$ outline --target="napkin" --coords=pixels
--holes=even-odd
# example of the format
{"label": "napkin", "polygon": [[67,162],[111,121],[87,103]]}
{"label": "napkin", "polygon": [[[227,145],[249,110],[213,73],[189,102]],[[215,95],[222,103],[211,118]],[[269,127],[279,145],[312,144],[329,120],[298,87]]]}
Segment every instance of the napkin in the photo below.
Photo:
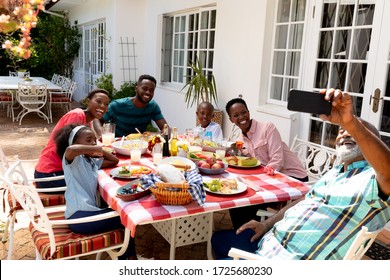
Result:
{"label": "napkin", "polygon": [[[198,173],[196,169],[189,171],[186,172],[182,171],[185,178],[190,187],[189,188],[188,190],[194,201],[195,201],[201,206],[205,203],[206,197],[206,193],[203,187],[203,183],[202,176]],[[161,177],[155,174],[148,174],[150,175],[145,175],[140,178],[140,181],[143,188],[146,189],[150,187],[155,187],[155,182],[162,182]]]}

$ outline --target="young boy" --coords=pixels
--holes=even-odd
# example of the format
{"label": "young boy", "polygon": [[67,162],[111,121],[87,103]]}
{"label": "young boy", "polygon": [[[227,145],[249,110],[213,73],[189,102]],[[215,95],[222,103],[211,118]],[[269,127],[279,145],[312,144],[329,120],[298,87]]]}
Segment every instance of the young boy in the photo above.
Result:
{"label": "young boy", "polygon": [[195,130],[205,129],[205,135],[210,137],[212,141],[217,143],[221,141],[223,137],[223,133],[221,128],[220,125],[212,121],[211,120],[214,115],[214,106],[209,102],[203,102],[198,105],[196,113],[199,124],[196,128]]}

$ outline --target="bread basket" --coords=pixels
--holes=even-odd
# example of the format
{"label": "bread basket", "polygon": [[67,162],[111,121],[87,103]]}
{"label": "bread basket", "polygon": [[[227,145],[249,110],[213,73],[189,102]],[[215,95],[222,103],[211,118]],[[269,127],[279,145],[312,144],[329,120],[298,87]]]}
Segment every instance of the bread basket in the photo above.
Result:
{"label": "bread basket", "polygon": [[149,188],[153,194],[158,202],[165,205],[185,205],[190,203],[194,200],[188,191],[190,186],[187,182],[179,183],[174,183],[156,182],[154,187]]}

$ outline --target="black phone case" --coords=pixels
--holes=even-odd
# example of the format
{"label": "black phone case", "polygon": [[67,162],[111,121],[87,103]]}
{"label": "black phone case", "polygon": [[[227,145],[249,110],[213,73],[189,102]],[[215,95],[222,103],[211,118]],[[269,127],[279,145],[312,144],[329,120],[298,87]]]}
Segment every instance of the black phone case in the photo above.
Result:
{"label": "black phone case", "polygon": [[324,95],[317,92],[305,91],[301,90],[291,89],[289,93],[287,107],[288,110],[315,114],[321,114],[330,115],[332,108],[331,102],[324,99]]}

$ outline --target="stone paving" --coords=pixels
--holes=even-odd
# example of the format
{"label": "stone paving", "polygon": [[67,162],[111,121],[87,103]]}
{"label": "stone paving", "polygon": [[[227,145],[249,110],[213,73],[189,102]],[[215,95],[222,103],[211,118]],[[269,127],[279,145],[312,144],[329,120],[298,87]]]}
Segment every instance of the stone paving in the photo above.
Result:
{"label": "stone paving", "polygon": [[[12,159],[17,154],[21,160],[37,159],[45,145],[50,134],[55,124],[64,112],[59,109],[53,112],[54,124],[49,124],[35,114],[28,114],[23,120],[21,125],[12,122],[6,115],[6,109],[0,107],[0,144],[8,158]],[[165,260],[169,259],[169,243],[150,225],[142,225],[137,228],[136,237],[136,249],[137,253],[141,258],[152,259]],[[26,228],[28,223],[26,218],[21,211],[17,216],[18,222],[16,226],[13,255],[13,259],[26,260],[35,259],[35,249],[30,234]],[[176,259],[181,260],[186,260],[190,259],[199,260],[206,260],[206,242],[202,243],[180,247],[176,249]],[[215,229],[230,228],[231,224],[228,211],[221,211],[214,214]],[[8,248],[8,242],[4,243],[0,243],[1,250],[0,255],[0,259],[3,260],[7,258]],[[33,173],[33,165],[25,166],[30,177]],[[0,217],[1,221],[5,221],[7,215],[3,213]],[[79,106],[75,102],[74,107]],[[85,259],[91,259],[94,257],[89,257]]]}

